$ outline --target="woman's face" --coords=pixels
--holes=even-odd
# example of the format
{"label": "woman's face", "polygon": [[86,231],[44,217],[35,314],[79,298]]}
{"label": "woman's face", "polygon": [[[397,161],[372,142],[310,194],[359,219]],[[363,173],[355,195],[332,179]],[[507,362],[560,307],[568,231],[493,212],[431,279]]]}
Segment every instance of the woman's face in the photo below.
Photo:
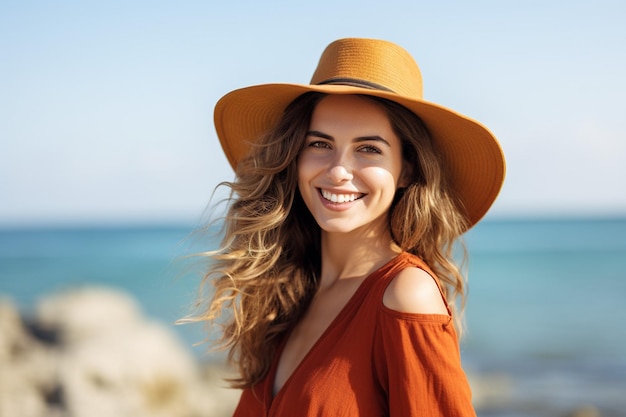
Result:
{"label": "woman's face", "polygon": [[382,233],[387,227],[387,214],[397,189],[407,185],[403,175],[403,164],[401,142],[393,130],[385,110],[381,105],[362,97],[351,95],[329,95],[320,101],[313,112],[304,147],[298,159],[298,184],[303,200],[321,228],[327,232],[346,233],[367,228],[374,233]]}

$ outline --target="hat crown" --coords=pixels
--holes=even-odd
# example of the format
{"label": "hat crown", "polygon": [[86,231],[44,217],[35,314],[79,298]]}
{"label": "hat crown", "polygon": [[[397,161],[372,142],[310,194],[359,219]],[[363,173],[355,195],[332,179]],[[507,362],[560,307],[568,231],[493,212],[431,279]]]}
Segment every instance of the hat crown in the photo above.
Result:
{"label": "hat crown", "polygon": [[249,153],[255,140],[273,128],[278,122],[291,102],[303,94],[314,92],[325,94],[358,94],[378,97],[396,102],[415,114],[423,121],[446,169],[450,185],[467,215],[468,227],[479,221],[490,207],[501,189],[505,175],[506,165],[503,152],[497,140],[490,131],[476,121],[437,104],[424,101],[422,97],[422,78],[418,65],[407,51],[393,43],[381,40],[354,38],[346,38],[331,43],[323,52],[310,84],[285,84],[275,83],[252,86],[232,91],[220,99],[216,105],[214,115],[215,127],[226,156],[234,168]]}
{"label": "hat crown", "polygon": [[406,50],[396,44],[382,40],[354,38],[347,38],[338,40],[330,44],[323,52],[311,81],[312,85],[331,84],[350,85],[388,91],[400,95],[417,99],[423,99],[423,92],[421,72],[416,62]]}

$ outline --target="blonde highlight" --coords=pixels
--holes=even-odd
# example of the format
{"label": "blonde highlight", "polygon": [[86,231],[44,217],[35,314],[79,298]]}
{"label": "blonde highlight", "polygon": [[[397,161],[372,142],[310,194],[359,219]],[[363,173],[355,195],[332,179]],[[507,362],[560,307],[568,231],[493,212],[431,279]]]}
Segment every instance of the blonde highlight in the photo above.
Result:
{"label": "blonde highlight", "polygon": [[[213,261],[202,285],[212,284],[214,291],[207,303],[204,310],[193,320],[221,324],[221,336],[216,345],[228,351],[228,361],[238,369],[239,377],[230,380],[232,386],[238,388],[250,387],[262,379],[267,373],[280,336],[294,324],[305,310],[316,288],[316,275],[319,270],[319,260],[315,262],[315,252],[319,253],[319,234],[317,226],[305,207],[297,190],[297,158],[308,129],[310,116],[321,94],[306,94],[290,104],[278,124],[254,143],[249,156],[241,160],[236,169],[236,180],[220,184],[230,188],[230,205],[224,219],[224,236],[219,250],[206,254]],[[222,317],[223,311],[229,311],[230,317]]]}

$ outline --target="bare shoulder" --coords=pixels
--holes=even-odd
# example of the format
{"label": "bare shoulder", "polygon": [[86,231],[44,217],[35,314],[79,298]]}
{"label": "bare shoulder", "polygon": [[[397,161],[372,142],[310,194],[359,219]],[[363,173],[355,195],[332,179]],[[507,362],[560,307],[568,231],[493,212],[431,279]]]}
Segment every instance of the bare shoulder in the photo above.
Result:
{"label": "bare shoulder", "polygon": [[447,316],[448,312],[438,286],[432,277],[422,269],[411,267],[403,270],[391,281],[384,294],[383,300],[383,304],[390,309],[401,312],[420,314],[443,314]]}

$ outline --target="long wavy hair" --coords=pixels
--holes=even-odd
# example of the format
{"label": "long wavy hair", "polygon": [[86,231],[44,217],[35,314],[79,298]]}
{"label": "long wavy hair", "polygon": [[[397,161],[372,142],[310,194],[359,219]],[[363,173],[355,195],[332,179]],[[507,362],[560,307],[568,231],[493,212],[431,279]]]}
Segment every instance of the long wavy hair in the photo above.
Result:
{"label": "long wavy hair", "polygon": [[[321,268],[321,231],[303,201],[297,187],[297,158],[303,147],[314,108],[325,95],[318,93],[306,93],[294,100],[286,109],[277,125],[253,143],[249,156],[239,162],[234,181],[219,184],[230,188],[229,209],[224,217],[223,238],[219,249],[205,254],[211,258],[210,268],[204,277],[203,286],[212,288],[212,295],[199,302],[201,312],[193,319],[221,326],[218,348],[228,349],[228,359],[238,369],[239,377],[229,380],[234,388],[251,387],[266,376],[281,338],[302,316],[316,291]],[[454,242],[465,229],[465,217],[448,185],[444,168],[423,122],[414,114],[399,104],[370,96],[362,96],[380,104],[386,109],[393,127],[403,146],[403,156],[412,170],[413,180],[410,186],[398,191],[389,213],[389,225],[393,238],[400,248],[421,257],[439,278],[451,306],[458,297],[464,305],[464,278],[452,257]]]}

